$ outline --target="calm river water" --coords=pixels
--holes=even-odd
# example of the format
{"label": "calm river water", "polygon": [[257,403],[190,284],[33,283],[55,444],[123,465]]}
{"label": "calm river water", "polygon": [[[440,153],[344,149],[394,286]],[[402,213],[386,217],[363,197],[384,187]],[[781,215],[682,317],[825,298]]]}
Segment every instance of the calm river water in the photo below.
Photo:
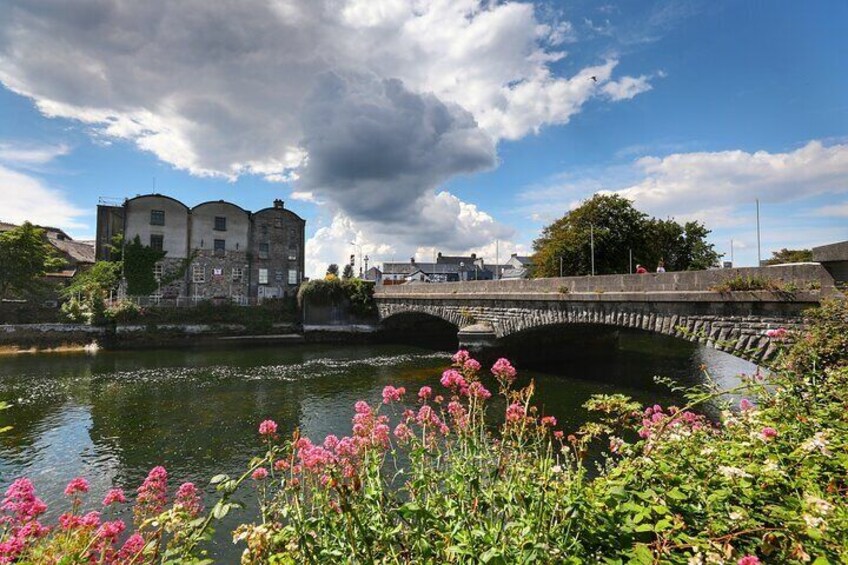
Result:
{"label": "calm river water", "polygon": [[[389,383],[415,391],[424,384],[437,386],[440,373],[449,363],[449,354],[407,346],[387,345],[348,346],[305,345],[105,352],[94,354],[41,354],[0,357],[0,398],[14,405],[0,415],[0,425],[13,425],[13,429],[0,437],[0,486],[4,490],[16,477],[29,476],[54,516],[64,509],[63,488],[72,477],[85,476],[91,481],[90,505],[95,509],[110,485],[133,490],[155,464],[167,467],[174,487],[181,481],[195,481],[200,487],[218,472],[237,474],[260,448],[256,429],[261,419],[276,419],[283,434],[298,428],[315,441],[330,433],[349,434],[353,403],[359,398],[378,403],[382,388]],[[729,385],[740,372],[752,372],[754,365],[712,350],[638,335],[613,350],[585,351],[574,361],[529,369],[518,365],[521,378],[537,380],[537,403],[559,420],[559,427],[568,432],[580,426],[586,415],[581,406],[591,394],[621,392],[646,402],[668,402],[676,399],[651,381],[654,375],[672,376],[684,382],[697,382],[700,366],[705,364],[715,378]],[[236,562],[241,548],[232,546],[229,532],[236,521],[252,518],[250,485],[241,495],[249,508],[220,526],[213,550],[223,563]]]}

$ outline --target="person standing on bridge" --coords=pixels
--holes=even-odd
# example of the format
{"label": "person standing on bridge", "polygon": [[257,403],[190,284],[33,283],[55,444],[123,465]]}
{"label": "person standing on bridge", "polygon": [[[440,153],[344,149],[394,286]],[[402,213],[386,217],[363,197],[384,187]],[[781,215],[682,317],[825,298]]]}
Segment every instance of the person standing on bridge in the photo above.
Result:
{"label": "person standing on bridge", "polygon": [[658,264],[656,271],[658,273],[664,273],[667,271],[666,270],[664,266],[664,261],[661,259]]}
{"label": "person standing on bridge", "polygon": [[648,273],[647,269],[640,264],[637,264],[636,269],[636,274],[646,274]]}

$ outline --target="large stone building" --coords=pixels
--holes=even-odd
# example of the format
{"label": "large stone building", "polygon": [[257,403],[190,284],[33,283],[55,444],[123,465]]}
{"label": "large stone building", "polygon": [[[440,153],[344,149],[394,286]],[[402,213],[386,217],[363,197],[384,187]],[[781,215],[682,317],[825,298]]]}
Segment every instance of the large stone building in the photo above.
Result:
{"label": "large stone building", "polygon": [[252,298],[264,299],[293,295],[303,279],[304,268],[305,220],[285,208],[282,200],[275,200],[272,207],[252,213],[234,204],[222,200],[205,202],[191,208],[173,198],[156,193],[128,199],[119,205],[99,204],[98,209],[96,255],[99,260],[110,260],[110,245],[116,235],[124,234],[124,245],[138,237],[142,244],[166,253],[165,257],[154,266],[154,274],[161,283],[156,295],[166,299],[189,297],[197,300],[227,299],[242,303]]}

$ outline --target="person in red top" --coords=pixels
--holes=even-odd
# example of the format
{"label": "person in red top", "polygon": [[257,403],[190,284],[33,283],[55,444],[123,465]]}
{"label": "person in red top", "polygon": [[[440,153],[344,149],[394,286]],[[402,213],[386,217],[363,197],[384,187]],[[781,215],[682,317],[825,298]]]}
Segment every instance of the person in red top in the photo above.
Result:
{"label": "person in red top", "polygon": [[648,272],[646,268],[639,264],[637,264],[636,273],[639,274],[647,274]]}

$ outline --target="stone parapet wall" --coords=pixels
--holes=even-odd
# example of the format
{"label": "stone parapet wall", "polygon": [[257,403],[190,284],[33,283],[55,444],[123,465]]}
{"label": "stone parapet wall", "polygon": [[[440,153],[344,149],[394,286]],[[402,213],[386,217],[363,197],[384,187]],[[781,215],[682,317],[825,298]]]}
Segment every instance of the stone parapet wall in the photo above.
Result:
{"label": "stone parapet wall", "polygon": [[[799,295],[811,290],[818,290],[823,297],[835,293],[833,277],[819,264],[801,264],[794,265],[753,268],[722,269],[702,271],[690,271],[636,275],[612,275],[514,280],[474,281],[448,283],[378,286],[375,293],[377,297],[420,294],[468,294],[473,295],[550,294],[554,295],[624,293],[683,293],[694,292],[718,294],[710,290],[726,281],[738,277],[764,278],[784,286],[794,287]],[[726,293],[721,296],[733,297],[731,293]],[[767,293],[775,297],[779,293]]]}

